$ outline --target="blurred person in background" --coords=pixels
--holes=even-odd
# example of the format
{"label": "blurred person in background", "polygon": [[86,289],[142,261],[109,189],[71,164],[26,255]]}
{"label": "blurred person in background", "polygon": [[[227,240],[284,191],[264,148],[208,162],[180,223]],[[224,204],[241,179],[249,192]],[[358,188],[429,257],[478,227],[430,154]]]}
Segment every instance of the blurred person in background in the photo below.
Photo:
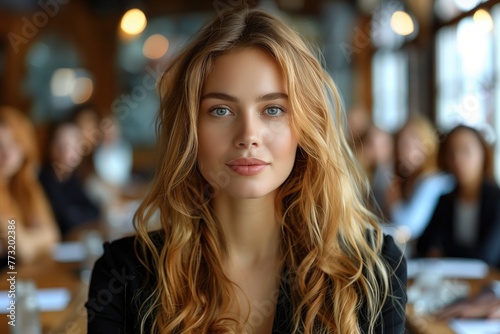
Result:
{"label": "blurred person in background", "polygon": [[386,200],[391,226],[395,227],[405,241],[412,240],[419,238],[429,223],[440,196],[450,191],[455,183],[452,176],[439,171],[437,162],[438,148],[438,137],[435,129],[429,120],[419,115],[412,115],[405,125],[396,133],[395,146],[395,163],[394,176],[391,186],[387,189]]}
{"label": "blurred person in background", "polygon": [[387,217],[387,212],[383,212],[386,207],[386,195],[388,187],[391,185],[390,180],[393,174],[394,160],[394,141],[393,136],[372,124],[362,139],[363,149],[363,163],[370,181],[373,193],[375,203],[373,203],[377,212],[382,210],[381,214]]}
{"label": "blurred person in background", "polygon": [[102,132],[103,138],[101,143],[96,149],[94,153],[94,167],[95,173],[88,180],[86,187],[94,200],[104,205],[108,206],[119,200],[122,194],[126,192],[126,187],[130,184],[132,177],[133,155],[133,151],[130,144],[122,137],[120,124],[115,117],[110,117],[103,120],[103,128]]}
{"label": "blurred person in background", "polygon": [[112,240],[134,232],[132,221],[133,216],[139,204],[138,199],[141,198],[143,190],[140,185],[132,179],[133,155],[133,151],[131,145],[123,138],[119,121],[117,118],[111,116],[103,118],[100,128],[102,135],[102,142],[96,148],[94,154],[94,173],[87,178],[85,182],[85,188],[93,201],[99,204],[102,214],[104,231],[107,239]]}
{"label": "blurred person in background", "polygon": [[[51,250],[60,237],[50,206],[37,179],[38,156],[35,131],[29,119],[19,110],[8,107],[0,107],[0,245],[0,253],[2,258],[7,258],[7,238],[10,225],[15,225],[16,247],[16,261],[27,263],[36,259],[38,255]],[[9,224],[9,220],[15,222],[15,224]],[[5,265],[4,260],[1,265]]]}
{"label": "blurred person in background", "polygon": [[89,198],[85,192],[81,181],[79,177],[75,172],[76,168],[80,165],[83,156],[82,141],[82,135],[79,128],[75,123],[67,121],[63,121],[52,124],[49,131],[48,144],[48,152],[46,161],[40,173],[39,178],[49,199],[56,217],[61,232],[65,237],[70,232],[77,227],[98,221],[100,214],[100,210]]}
{"label": "blurred person in background", "polygon": [[82,150],[83,156],[80,164],[76,171],[79,176],[81,177],[83,182],[91,175],[95,172],[94,167],[94,153],[96,148],[102,143],[103,137],[103,132],[100,128],[101,117],[97,109],[93,106],[89,104],[85,104],[81,105],[77,105],[71,112],[71,120],[80,128],[82,139]]}
{"label": "blurred person in background", "polygon": [[447,137],[444,147],[445,166],[454,176],[456,180],[456,186],[453,191],[441,197],[429,225],[418,242],[418,250],[421,256],[444,257],[460,257],[481,259],[493,266],[500,267],[500,190],[493,179],[492,152],[480,133],[472,127],[461,125],[452,130]]}
{"label": "blurred person in background", "polygon": [[363,167],[366,167],[368,163],[365,161],[364,156],[363,138],[366,136],[371,126],[371,119],[369,114],[367,110],[361,105],[355,105],[347,114],[347,128],[345,132],[346,139],[354,154]]}

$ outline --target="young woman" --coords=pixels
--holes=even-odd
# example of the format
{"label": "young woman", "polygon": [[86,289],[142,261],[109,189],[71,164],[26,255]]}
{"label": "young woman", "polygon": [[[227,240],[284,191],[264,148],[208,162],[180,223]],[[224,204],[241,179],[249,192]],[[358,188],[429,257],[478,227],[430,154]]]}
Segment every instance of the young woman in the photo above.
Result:
{"label": "young woman", "polygon": [[77,173],[84,183],[86,182],[88,177],[94,174],[94,158],[95,150],[101,143],[103,139],[103,132],[100,126],[101,120],[99,112],[97,108],[89,103],[75,106],[71,112],[70,119],[73,122],[79,127],[82,135],[80,152],[82,153],[82,161],[75,172]]}
{"label": "young woman", "polygon": [[[365,208],[366,183],[344,137],[339,95],[331,79],[297,34],[278,19],[261,10],[225,11],[209,22],[174,60],[161,79],[159,90],[162,102],[158,120],[159,167],[152,188],[136,215],[137,236],[106,244],[104,256],[95,264],[87,305],[89,333],[402,333],[404,329],[406,270],[404,259],[391,238],[382,234],[376,217]],[[161,231],[147,232],[154,215],[159,215]]]}
{"label": "young woman", "polygon": [[500,190],[493,179],[492,156],[490,149],[479,132],[473,128],[461,125],[453,129],[448,135],[444,147],[444,156],[447,168],[456,178],[457,186],[452,192],[441,197],[434,213],[431,221],[418,243],[418,249],[421,255],[428,256],[464,257],[481,259],[494,266],[500,267]]}
{"label": "young woman", "polygon": [[27,117],[21,111],[8,107],[0,107],[0,243],[4,247],[0,247],[2,258],[7,256],[7,241],[8,231],[13,229],[10,225],[15,226],[16,244],[16,261],[23,262],[33,261],[39,255],[50,250],[59,238],[59,236],[52,212],[42,189],[37,179],[38,155],[34,128]]}
{"label": "young woman", "polygon": [[399,131],[396,136],[395,151],[395,163],[393,185],[387,189],[386,203],[391,224],[404,234],[406,240],[414,240],[419,238],[429,223],[440,196],[452,190],[454,183],[453,176],[440,172],[438,166],[438,144],[439,140],[435,129],[429,120],[419,115],[413,115]]}
{"label": "young woman", "polygon": [[67,121],[60,121],[52,124],[49,130],[48,141],[48,152],[45,163],[39,175],[39,179],[50,202],[58,224],[61,233],[63,237],[67,237],[75,230],[90,223],[97,222],[100,218],[100,211],[97,205],[91,201],[85,191],[81,180],[75,171],[79,166],[82,161],[82,134],[80,129],[75,123]]}

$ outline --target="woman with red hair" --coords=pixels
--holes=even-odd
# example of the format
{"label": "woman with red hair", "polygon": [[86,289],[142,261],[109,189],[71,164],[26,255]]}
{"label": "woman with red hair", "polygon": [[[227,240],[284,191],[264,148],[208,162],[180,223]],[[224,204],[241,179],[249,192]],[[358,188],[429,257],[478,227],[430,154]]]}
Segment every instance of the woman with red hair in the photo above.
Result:
{"label": "woman with red hair", "polygon": [[36,170],[38,162],[38,154],[34,129],[28,118],[21,111],[8,107],[0,107],[0,241],[2,258],[7,256],[7,250],[8,238],[12,239],[15,233],[16,245],[15,249],[16,261],[29,262],[35,259],[40,254],[50,249],[60,237],[49,205],[42,189],[37,179]]}

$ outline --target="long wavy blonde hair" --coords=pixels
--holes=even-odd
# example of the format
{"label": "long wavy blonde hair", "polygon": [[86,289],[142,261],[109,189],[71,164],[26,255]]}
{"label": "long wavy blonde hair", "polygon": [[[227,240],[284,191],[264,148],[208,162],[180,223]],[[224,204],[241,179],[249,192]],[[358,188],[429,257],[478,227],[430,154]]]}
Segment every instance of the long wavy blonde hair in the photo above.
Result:
{"label": "long wavy blonde hair", "polygon": [[[360,333],[358,313],[364,304],[371,332],[390,293],[390,269],[380,254],[383,238],[376,216],[366,209],[365,202],[368,191],[367,180],[354,158],[344,137],[342,111],[339,94],[332,80],[300,37],[279,19],[260,10],[243,9],[222,12],[204,27],[174,59],[158,83],[161,105],[157,121],[159,163],[153,186],[134,217],[138,234],[136,250],[142,262],[154,277],[152,290],[142,308],[142,331],[151,326],[151,333],[226,333],[243,332],[244,325],[224,313],[233,297],[232,283],[224,273],[221,260],[226,248],[226,239],[210,205],[211,187],[197,169],[197,121],[202,88],[216,57],[241,47],[258,47],[268,52],[278,63],[286,79],[292,112],[290,122],[299,143],[295,164],[291,174],[279,189],[275,205],[282,227],[281,245],[284,265],[293,275],[288,281],[294,312],[294,333]],[[165,238],[159,244],[149,231],[148,224],[157,212]],[[372,238],[367,238],[367,231],[371,231]]]}

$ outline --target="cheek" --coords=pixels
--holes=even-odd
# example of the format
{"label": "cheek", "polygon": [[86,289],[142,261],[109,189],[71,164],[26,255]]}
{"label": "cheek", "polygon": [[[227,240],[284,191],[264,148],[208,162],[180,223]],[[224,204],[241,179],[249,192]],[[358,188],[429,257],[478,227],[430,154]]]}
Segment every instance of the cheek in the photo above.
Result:
{"label": "cheek", "polygon": [[275,133],[268,143],[268,147],[272,150],[275,157],[279,157],[280,161],[282,161],[288,165],[293,163],[295,160],[295,156],[298,145],[297,139],[293,135],[289,128],[277,133]]}
{"label": "cheek", "polygon": [[22,165],[25,158],[23,153],[21,149],[13,148],[7,152],[3,152],[6,154],[3,157],[4,161],[1,163],[5,166],[3,166],[3,172],[4,172],[10,175],[16,173],[17,171]]}
{"label": "cheek", "polygon": [[11,150],[7,155],[12,164],[16,165],[21,164],[24,158],[24,155],[21,149],[17,147],[13,147]]}
{"label": "cheek", "polygon": [[471,160],[470,163],[474,170],[481,170],[483,166],[483,162],[484,158],[482,154],[479,152],[475,152],[471,155],[470,160]]}
{"label": "cheek", "polygon": [[402,160],[403,161],[408,161],[410,156],[412,156],[413,152],[413,146],[412,144],[408,142],[404,142],[398,146],[398,150],[397,152],[398,158]]}
{"label": "cheek", "polygon": [[214,131],[208,127],[200,126],[198,132],[198,164],[202,170],[208,168],[220,155],[224,145],[225,145],[225,141],[223,139],[224,136],[218,131]]}

